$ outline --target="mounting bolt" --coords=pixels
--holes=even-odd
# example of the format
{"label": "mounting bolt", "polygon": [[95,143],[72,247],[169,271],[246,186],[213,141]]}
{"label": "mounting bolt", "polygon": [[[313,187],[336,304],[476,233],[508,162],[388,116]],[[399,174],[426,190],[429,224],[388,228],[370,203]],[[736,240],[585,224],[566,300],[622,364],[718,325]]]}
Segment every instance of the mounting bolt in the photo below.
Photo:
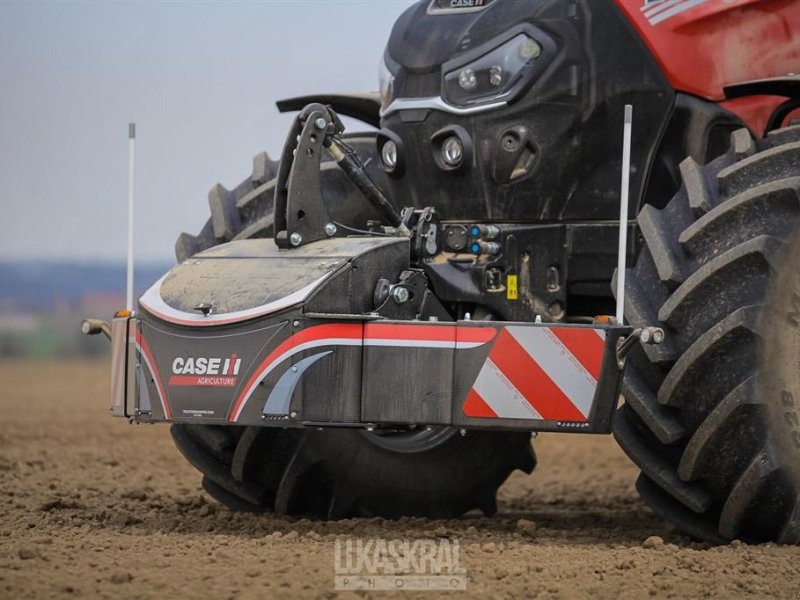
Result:
{"label": "mounting bolt", "polygon": [[300,326],[300,322],[298,320],[294,320],[296,321],[293,321],[293,326],[296,328]]}
{"label": "mounting bolt", "polygon": [[296,411],[292,411],[290,414],[290,417],[294,419],[295,418],[297,417],[297,413]]}
{"label": "mounting bolt", "polygon": [[325,224],[324,229],[325,233],[330,237],[333,237],[337,232],[337,226],[332,222],[328,222],[330,223]]}
{"label": "mounting bolt", "polygon": [[295,365],[294,364],[291,368],[291,371],[295,373],[298,371],[298,367]]}
{"label": "mounting bolt", "polygon": [[320,117],[315,120],[315,127],[319,130],[324,130],[327,126],[327,121],[322,117]]}
{"label": "mounting bolt", "polygon": [[459,428],[459,433],[462,437],[466,436],[466,429],[462,429],[464,428],[460,429]]}
{"label": "mounting bolt", "polygon": [[302,242],[302,235],[296,232],[292,232],[290,236],[290,242],[292,246],[299,246]]}
{"label": "mounting bolt", "polygon": [[392,296],[394,300],[397,304],[403,304],[409,300],[410,296],[408,289],[402,286],[395,286],[392,292]]}

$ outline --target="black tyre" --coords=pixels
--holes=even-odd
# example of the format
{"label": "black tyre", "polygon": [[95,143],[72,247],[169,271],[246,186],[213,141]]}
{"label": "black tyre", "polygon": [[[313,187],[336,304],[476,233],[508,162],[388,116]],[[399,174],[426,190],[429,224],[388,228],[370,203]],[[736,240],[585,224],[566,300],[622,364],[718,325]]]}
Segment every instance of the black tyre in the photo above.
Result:
{"label": "black tyre", "polygon": [[462,436],[452,430],[444,429],[386,436],[359,430],[313,430],[173,425],[171,431],[177,446],[189,461],[203,473],[203,487],[214,498],[235,510],[273,511],[289,514],[307,514],[333,519],[355,516],[399,517],[404,515],[437,518],[456,517],[476,507],[488,515],[496,512],[496,491],[515,467],[530,473],[536,465],[529,434],[472,432]]}
{"label": "black tyre", "polygon": [[730,151],[703,167],[688,158],[681,166],[683,188],[662,211],[646,206],[637,218],[645,244],[635,266],[626,273],[626,317],[632,325],[662,325],[668,335],[665,344],[637,349],[630,357],[623,390],[626,401],[615,421],[615,437],[642,471],[636,486],[643,499],[656,511],[693,536],[718,543],[736,538],[754,542],[771,540],[794,544],[800,542],[800,255],[800,127],[790,127],[755,142],[746,130],[734,131]]}
{"label": "black tyre", "polygon": [[[487,515],[496,512],[496,491],[515,468],[531,473],[536,463],[528,433],[472,432],[462,436],[452,429],[386,434],[356,430],[314,430],[188,425],[173,425],[171,431],[174,441],[186,458],[203,474],[203,487],[211,496],[232,509],[314,515],[330,518],[357,516],[398,516],[455,517],[477,507]],[[175,245],[179,262],[208,247],[230,240],[272,236],[273,197],[277,165],[263,153],[255,157],[253,175],[230,192],[218,184],[209,193],[211,217],[197,237],[182,233]],[[359,214],[360,221],[351,220],[354,208],[365,204],[347,201],[357,191],[344,179],[335,163],[323,164],[322,187],[328,207],[341,221],[362,224],[369,215]],[[348,138],[348,143],[365,155],[374,148],[374,138]],[[377,169],[378,160],[367,161],[370,171]],[[381,171],[370,172],[380,185]]]}

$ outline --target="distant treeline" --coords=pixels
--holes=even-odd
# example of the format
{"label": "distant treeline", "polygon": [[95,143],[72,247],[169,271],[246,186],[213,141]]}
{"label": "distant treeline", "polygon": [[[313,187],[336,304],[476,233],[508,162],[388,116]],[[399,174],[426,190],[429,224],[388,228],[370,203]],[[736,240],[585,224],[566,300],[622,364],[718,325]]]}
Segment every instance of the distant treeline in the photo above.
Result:
{"label": "distant treeline", "polygon": [[[48,311],[58,304],[66,303],[73,304],[79,303],[88,294],[124,293],[126,282],[126,263],[15,261],[0,261],[0,312],[16,311],[35,312]],[[165,263],[158,265],[151,264],[138,266],[134,274],[135,286],[137,295],[141,294],[156,280],[168,270],[171,265]]]}
{"label": "distant treeline", "polygon": [[[80,333],[80,322],[87,317],[111,319],[115,311],[124,308],[126,277],[125,263],[94,263],[19,261],[0,261],[0,357],[18,356],[29,357],[60,357],[102,355],[108,353],[109,345],[101,336],[87,337]],[[134,276],[136,297],[140,296],[148,287],[168,270],[170,265],[150,265],[136,267]]]}

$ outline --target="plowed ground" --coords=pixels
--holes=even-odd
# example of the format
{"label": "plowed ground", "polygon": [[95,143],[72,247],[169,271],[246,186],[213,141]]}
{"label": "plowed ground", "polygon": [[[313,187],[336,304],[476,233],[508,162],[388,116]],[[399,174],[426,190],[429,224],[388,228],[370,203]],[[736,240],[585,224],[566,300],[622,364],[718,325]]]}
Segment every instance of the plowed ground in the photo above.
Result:
{"label": "plowed ground", "polygon": [[[467,597],[613,598],[672,597],[800,597],[800,549],[773,545],[709,547],[686,538],[647,509],[634,492],[635,470],[609,436],[542,435],[535,443],[540,465],[531,477],[516,472],[501,490],[498,515],[492,518],[473,515],[450,521],[355,519],[330,523],[271,515],[236,514],[216,504],[199,487],[200,478],[172,445],[167,426],[133,426],[107,415],[108,369],[106,362],[68,362],[48,363],[4,361],[0,366],[0,598],[78,597],[97,598],[242,598],[333,597],[335,540],[448,538],[459,542],[461,565],[467,569]],[[384,597],[385,592],[341,592],[340,597]]]}

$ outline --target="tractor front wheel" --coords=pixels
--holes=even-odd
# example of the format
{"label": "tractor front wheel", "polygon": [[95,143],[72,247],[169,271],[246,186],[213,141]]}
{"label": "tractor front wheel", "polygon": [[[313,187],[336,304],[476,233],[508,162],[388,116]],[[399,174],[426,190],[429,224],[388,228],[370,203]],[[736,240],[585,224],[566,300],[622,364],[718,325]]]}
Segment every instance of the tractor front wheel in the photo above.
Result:
{"label": "tractor front wheel", "polygon": [[626,402],[615,421],[615,435],[624,450],[642,470],[636,488],[652,508],[693,536],[718,543],[737,538],[752,542],[773,541],[795,544],[800,540],[800,126],[775,131],[763,140],[753,140],[745,129],[733,133],[730,151],[703,167],[688,158],[681,166],[683,188],[662,211],[646,206],[637,219],[645,244],[634,269],[628,270],[626,319],[634,326],[661,325],[667,333],[665,344],[636,349],[629,359],[623,390]]}

